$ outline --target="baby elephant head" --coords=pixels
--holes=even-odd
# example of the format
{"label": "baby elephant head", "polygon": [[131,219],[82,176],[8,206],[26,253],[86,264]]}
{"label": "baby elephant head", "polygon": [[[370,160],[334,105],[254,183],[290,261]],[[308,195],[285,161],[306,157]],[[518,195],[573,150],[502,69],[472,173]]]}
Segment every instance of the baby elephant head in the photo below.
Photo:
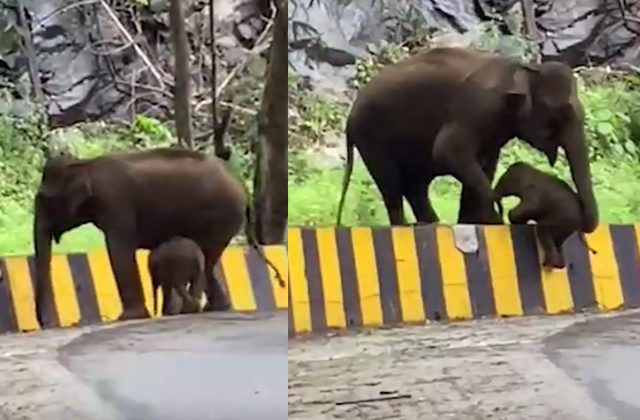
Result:
{"label": "baby elephant head", "polygon": [[494,188],[495,197],[498,199],[509,196],[519,196],[524,187],[525,187],[530,175],[535,169],[527,163],[523,162],[516,162],[509,167],[501,177]]}

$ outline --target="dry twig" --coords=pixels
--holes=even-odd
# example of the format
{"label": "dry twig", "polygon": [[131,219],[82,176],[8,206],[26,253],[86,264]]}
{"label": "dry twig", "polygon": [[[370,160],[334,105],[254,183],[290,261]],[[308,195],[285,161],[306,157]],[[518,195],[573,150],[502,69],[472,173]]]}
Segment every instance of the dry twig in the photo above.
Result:
{"label": "dry twig", "polygon": [[163,78],[147,56],[121,22],[115,13],[107,3],[105,0],[99,0],[104,9],[118,29],[128,42],[131,43],[136,53],[141,59],[153,75],[159,84],[161,88],[165,89],[165,84]]}

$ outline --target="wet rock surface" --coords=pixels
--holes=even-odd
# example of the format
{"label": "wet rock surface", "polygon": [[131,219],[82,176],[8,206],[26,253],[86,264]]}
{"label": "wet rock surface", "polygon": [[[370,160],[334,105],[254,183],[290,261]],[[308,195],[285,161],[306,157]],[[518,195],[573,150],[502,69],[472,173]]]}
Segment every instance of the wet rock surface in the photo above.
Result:
{"label": "wet rock surface", "polygon": [[[289,6],[291,53],[292,65],[301,75],[306,76],[314,87],[340,92],[346,88],[345,80],[352,76],[355,59],[371,52],[376,52],[386,42],[400,42],[426,28],[435,31],[434,45],[469,46],[481,36],[480,25],[494,19],[492,15],[499,15],[500,40],[495,51],[512,54],[519,48],[513,34],[514,23],[522,13],[519,1],[506,0],[400,0],[393,2],[381,2],[374,0],[325,0],[311,2],[300,0]],[[640,45],[640,23],[623,21],[615,3],[602,0],[534,0],[533,4],[537,22],[537,34],[543,57],[564,60],[575,66],[591,63],[623,63],[640,64],[638,52]],[[637,0],[624,2],[630,16],[638,16],[640,4]]]}
{"label": "wet rock surface", "polygon": [[[522,13],[519,0],[400,0],[392,2],[373,0],[291,0],[289,4],[290,61],[294,70],[306,78],[307,86],[339,95],[345,91],[348,79],[353,76],[355,60],[370,52],[377,52],[385,42],[401,42],[410,35],[423,32],[433,36],[434,45],[470,45],[481,36],[480,26],[498,15],[502,21],[496,51],[510,54],[521,48],[511,29]],[[130,43],[100,3],[95,2],[74,7],[72,0],[27,0],[26,4],[49,116],[53,126],[66,126],[76,122],[104,118],[128,118],[131,113],[129,82],[133,73],[146,69],[144,63],[131,47],[124,48]],[[616,2],[607,0],[534,0],[538,36],[543,55],[548,58],[561,58],[575,66],[593,62],[640,65],[640,22],[622,20]],[[244,48],[250,48],[266,25],[262,17],[269,6],[265,1],[241,0],[216,0],[218,59],[221,63],[219,80],[245,56]],[[134,8],[121,2],[108,0],[109,4],[153,61],[170,69],[171,55],[166,0],[152,0],[146,8]],[[0,59],[0,79],[2,85],[17,85],[13,94],[18,98],[28,97],[30,90],[27,58],[18,45],[6,47],[3,37]],[[184,1],[192,48],[206,49],[207,36],[202,23],[207,21],[207,2],[203,0]],[[136,112],[157,113],[155,105],[163,99],[161,93],[148,92],[136,104]],[[13,3],[5,2],[0,17],[0,28],[16,24],[18,13]],[[623,1],[629,16],[640,15],[640,0]],[[159,85],[150,71],[142,71],[138,83]],[[25,112],[25,106],[19,100],[13,112]],[[171,84],[171,77],[161,71],[166,84]]]}

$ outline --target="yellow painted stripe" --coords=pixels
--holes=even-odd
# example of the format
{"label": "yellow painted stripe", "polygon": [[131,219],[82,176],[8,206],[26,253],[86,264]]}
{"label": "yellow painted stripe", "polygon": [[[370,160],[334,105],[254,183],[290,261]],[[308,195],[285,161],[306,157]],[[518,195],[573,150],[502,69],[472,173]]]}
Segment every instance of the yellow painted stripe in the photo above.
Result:
{"label": "yellow painted stripe", "polygon": [[317,238],[320,267],[321,280],[323,292],[326,322],[328,327],[342,328],[346,327],[346,317],[344,311],[343,297],[341,285],[341,278],[335,234],[334,228],[318,228],[315,233]]}
{"label": "yellow painted stripe", "polygon": [[240,247],[229,247],[224,252],[221,258],[220,263],[226,279],[229,296],[234,309],[240,311],[250,311],[258,309],[256,303],[245,258],[246,250]]}
{"label": "yellow painted stripe", "polygon": [[509,226],[500,225],[492,226],[488,225],[481,228],[485,238],[486,248],[491,281],[495,304],[496,314],[503,316],[518,316],[523,315],[522,303],[519,291],[516,263],[513,249],[513,245]]}
{"label": "yellow painted stripe", "polygon": [[383,316],[380,297],[379,283],[373,241],[372,232],[370,228],[356,227],[351,229],[351,234],[359,295],[361,303],[362,317],[363,324],[367,326],[383,325]]}
{"label": "yellow painted stripe", "polygon": [[595,295],[599,308],[604,309],[615,309],[620,307],[624,302],[624,298],[612,241],[608,225],[599,225],[593,233],[586,235],[588,243],[598,254],[589,253]]}
{"label": "yellow painted stripe", "polygon": [[438,226],[436,229],[436,234],[444,298],[448,317],[450,319],[469,319],[473,316],[467,281],[463,255],[456,247],[452,228],[448,226]]}
{"label": "yellow painted stripe", "polygon": [[404,322],[417,322],[425,320],[425,312],[420,279],[420,274],[416,250],[415,236],[413,228],[409,227],[392,227],[391,229],[393,246],[398,283],[399,295],[401,307],[402,318]]}
{"label": "yellow painted stripe", "polygon": [[545,313],[552,314],[567,313],[573,311],[574,305],[568,273],[566,269],[562,270],[554,269],[553,270],[545,269],[542,265],[542,261],[543,251],[536,234],[536,244],[538,252],[538,264],[540,271],[540,275],[545,303]]}
{"label": "yellow painted stripe", "polygon": [[7,270],[8,283],[11,290],[12,302],[16,318],[17,326],[20,331],[29,331],[39,329],[39,325],[35,313],[35,295],[27,258],[21,257],[10,257],[5,259],[5,266]]}
{"label": "yellow painted stripe", "polygon": [[291,298],[292,300],[289,304],[294,317],[294,328],[296,332],[309,332],[312,330],[310,306],[310,302],[308,292],[307,279],[305,273],[305,268],[301,232],[299,228],[288,228],[288,252],[289,274],[291,278],[290,285]]}
{"label": "yellow painted stripe", "polygon": [[[141,283],[143,293],[146,307],[148,312],[152,314],[154,305],[153,299],[153,295],[152,284],[150,276],[148,269],[148,258],[150,251],[142,249],[137,251],[135,256],[139,274],[139,279]],[[159,305],[163,304],[160,300]]]}
{"label": "yellow painted stripe", "polygon": [[99,249],[88,254],[88,261],[96,294],[98,306],[102,320],[107,322],[116,320],[122,312],[122,305],[117,286],[110,262],[108,253],[106,249]]}
{"label": "yellow painted stripe", "polygon": [[287,256],[286,249],[282,246],[265,246],[264,250],[266,258],[276,266],[284,281],[287,287],[281,288],[278,282],[274,270],[268,267],[270,281],[272,286],[275,299],[276,307],[280,309],[284,309],[288,307],[288,287],[289,281],[288,277]]}
{"label": "yellow painted stripe", "polygon": [[63,254],[53,254],[51,260],[51,275],[53,286],[53,290],[54,300],[60,322],[60,326],[65,327],[77,324],[80,319],[80,312],[73,280],[67,257]]}

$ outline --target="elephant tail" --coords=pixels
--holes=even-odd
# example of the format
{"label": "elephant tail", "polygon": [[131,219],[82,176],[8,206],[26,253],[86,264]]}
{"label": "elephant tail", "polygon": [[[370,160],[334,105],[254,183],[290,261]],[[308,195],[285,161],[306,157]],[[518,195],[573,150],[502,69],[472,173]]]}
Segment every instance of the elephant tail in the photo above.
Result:
{"label": "elephant tail", "polygon": [[587,241],[586,237],[584,233],[580,231],[578,231],[578,235],[580,240],[585,246],[591,254],[596,255],[597,253],[597,251],[595,249],[591,248]]}
{"label": "elephant tail", "polygon": [[494,201],[497,207],[499,216],[502,221],[504,221],[504,210],[502,202],[502,197],[499,195],[495,195],[494,197]]}
{"label": "elephant tail", "polygon": [[340,200],[338,205],[336,225],[341,225],[341,217],[343,208],[353,169],[354,159],[354,148],[353,135],[347,131],[346,142],[346,159],[345,170],[343,178],[341,194]]}
{"label": "elephant tail", "polygon": [[274,272],[276,276],[276,280],[281,288],[286,288],[286,283],[278,268],[267,258],[262,249],[258,243],[255,237],[253,218],[253,213],[252,208],[250,203],[247,203],[245,210],[246,225],[245,233],[247,241],[250,245]]}

